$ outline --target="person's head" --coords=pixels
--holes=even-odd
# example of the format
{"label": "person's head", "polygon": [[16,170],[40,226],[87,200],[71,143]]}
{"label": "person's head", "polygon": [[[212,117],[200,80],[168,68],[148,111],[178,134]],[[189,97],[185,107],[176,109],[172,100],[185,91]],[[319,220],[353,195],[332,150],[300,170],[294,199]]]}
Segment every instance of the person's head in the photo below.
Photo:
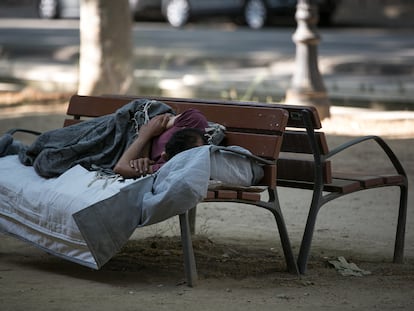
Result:
{"label": "person's head", "polygon": [[183,151],[196,147],[204,145],[207,143],[204,133],[200,130],[195,128],[184,128],[175,132],[167,143],[165,147],[165,158],[168,160],[175,156],[177,154]]}

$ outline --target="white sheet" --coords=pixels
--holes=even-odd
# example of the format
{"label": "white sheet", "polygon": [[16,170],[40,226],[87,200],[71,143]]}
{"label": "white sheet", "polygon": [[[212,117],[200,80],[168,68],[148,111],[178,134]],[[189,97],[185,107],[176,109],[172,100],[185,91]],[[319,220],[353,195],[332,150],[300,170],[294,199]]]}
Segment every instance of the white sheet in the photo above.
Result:
{"label": "white sheet", "polygon": [[122,188],[130,184],[132,180],[124,183],[116,182],[105,185],[105,180],[98,180],[89,185],[95,179],[95,173],[86,170],[80,166],[76,166],[57,178],[45,179],[37,175],[32,168],[22,165],[16,156],[8,156],[0,159],[0,220],[0,230],[30,242],[56,255],[64,257],[90,267],[96,268],[96,263],[72,216],[72,214],[84,208],[114,195]]}
{"label": "white sheet", "polygon": [[[53,254],[89,267],[98,269],[117,253],[126,242],[137,227],[153,224],[182,213],[198,204],[206,195],[211,172],[219,172],[226,182],[232,182],[236,172],[252,170],[250,161],[219,161],[216,151],[211,154],[210,145],[188,150],[177,155],[163,166],[157,173],[137,180],[115,181],[111,183],[106,180],[95,180],[96,172],[90,172],[79,166],[75,166],[57,178],[45,179],[37,175],[32,167],[27,167],[21,164],[16,156],[0,157],[0,231],[7,233],[31,243]],[[238,176],[237,181],[232,184],[251,182],[252,175],[248,173],[243,182],[243,176]]]}
{"label": "white sheet", "polygon": [[201,201],[207,192],[210,170],[208,146],[189,150],[178,155],[162,167],[157,174],[135,180],[117,181],[110,183],[106,180],[95,180],[96,172],[90,172],[79,166],[75,166],[57,178],[45,179],[37,175],[32,167],[23,166],[15,155],[0,158],[0,231],[7,233],[29,242],[53,254],[89,267],[98,269],[108,261],[126,242],[136,228],[161,221],[184,212]]}

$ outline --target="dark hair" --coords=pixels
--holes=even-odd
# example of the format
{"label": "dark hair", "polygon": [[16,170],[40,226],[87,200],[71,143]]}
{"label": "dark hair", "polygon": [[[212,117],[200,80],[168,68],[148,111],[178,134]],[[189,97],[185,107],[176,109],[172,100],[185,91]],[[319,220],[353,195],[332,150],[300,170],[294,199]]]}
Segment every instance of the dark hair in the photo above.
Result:
{"label": "dark hair", "polygon": [[197,146],[197,142],[198,142],[200,138],[205,145],[207,142],[203,132],[201,130],[194,128],[184,128],[176,132],[175,132],[167,143],[165,147],[165,152],[167,155],[168,159],[170,159],[177,154],[181,152],[192,148]]}

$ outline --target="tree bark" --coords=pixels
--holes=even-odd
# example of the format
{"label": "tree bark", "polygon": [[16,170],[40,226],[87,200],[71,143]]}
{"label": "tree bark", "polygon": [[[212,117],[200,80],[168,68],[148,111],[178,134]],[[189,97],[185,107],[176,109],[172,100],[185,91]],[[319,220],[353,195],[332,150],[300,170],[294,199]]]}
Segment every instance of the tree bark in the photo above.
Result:
{"label": "tree bark", "polygon": [[80,15],[80,48],[79,79],[78,94],[83,95],[120,94],[131,92],[134,84],[133,73],[133,53],[132,30],[132,20],[130,12],[128,0],[81,0]]}

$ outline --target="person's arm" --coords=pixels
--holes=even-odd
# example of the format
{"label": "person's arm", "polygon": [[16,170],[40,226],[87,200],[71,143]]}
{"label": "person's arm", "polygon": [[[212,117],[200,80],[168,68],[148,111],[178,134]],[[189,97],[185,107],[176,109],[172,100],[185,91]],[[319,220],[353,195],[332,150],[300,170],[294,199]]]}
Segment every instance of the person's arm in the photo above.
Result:
{"label": "person's arm", "polygon": [[152,173],[151,168],[152,160],[149,159],[149,150],[152,138],[159,135],[167,129],[173,118],[170,114],[162,114],[154,117],[146,124],[141,127],[137,138],[127,149],[120,158],[113,169],[115,173],[119,174],[125,178],[134,178],[144,176],[147,174]]}

